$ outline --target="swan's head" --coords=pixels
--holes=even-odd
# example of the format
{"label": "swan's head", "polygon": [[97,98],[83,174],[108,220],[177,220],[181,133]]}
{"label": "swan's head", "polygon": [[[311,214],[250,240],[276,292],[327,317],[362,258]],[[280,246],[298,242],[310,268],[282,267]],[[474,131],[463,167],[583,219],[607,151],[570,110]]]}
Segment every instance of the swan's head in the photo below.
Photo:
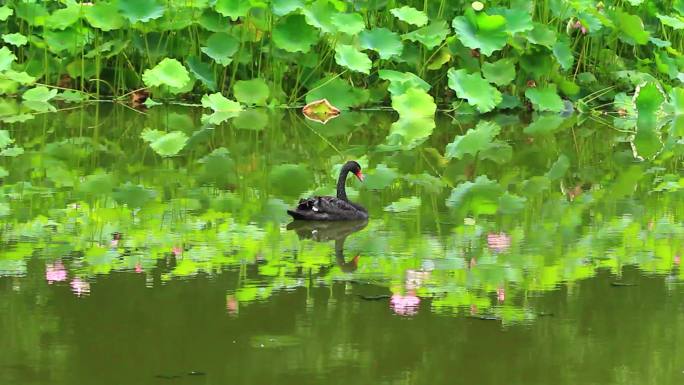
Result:
{"label": "swan's head", "polygon": [[361,167],[358,162],[354,161],[348,161],[343,167],[342,171],[348,171],[353,173],[360,181],[364,181],[364,176],[361,171]]}

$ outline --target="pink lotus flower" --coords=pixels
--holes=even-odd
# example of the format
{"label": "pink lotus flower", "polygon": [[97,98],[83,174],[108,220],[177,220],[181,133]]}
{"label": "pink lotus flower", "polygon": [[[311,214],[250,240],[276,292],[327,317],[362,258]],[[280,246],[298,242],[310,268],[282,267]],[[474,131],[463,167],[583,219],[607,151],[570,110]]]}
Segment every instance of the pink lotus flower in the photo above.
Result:
{"label": "pink lotus flower", "polygon": [[227,313],[234,316],[238,314],[239,308],[239,303],[235,297],[234,295],[229,295],[227,296],[226,307]]}
{"label": "pink lotus flower", "polygon": [[182,254],[183,250],[182,248],[178,246],[174,246],[172,249],[172,253],[176,256],[178,256]]}
{"label": "pink lotus flower", "polygon": [[79,297],[90,293],[90,283],[86,280],[76,277],[71,281],[70,285],[73,292]]}
{"label": "pink lotus flower", "polygon": [[502,287],[500,287],[496,289],[497,295],[497,299],[499,302],[503,302],[505,299],[505,289]]}
{"label": "pink lotus flower", "polygon": [[61,260],[58,260],[50,264],[46,264],[46,268],[45,277],[48,283],[51,284],[55,282],[61,282],[67,280],[67,272]]}
{"label": "pink lotus flower", "polygon": [[141,262],[137,262],[135,266],[135,272],[138,273],[142,273],[143,271],[142,267],[140,263]]}
{"label": "pink lotus flower", "polygon": [[416,296],[414,292],[411,291],[405,296],[397,294],[392,295],[390,302],[390,306],[394,313],[398,315],[405,316],[411,316],[417,314],[420,302],[420,298]]}
{"label": "pink lotus flower", "polygon": [[490,250],[494,252],[503,252],[509,249],[511,244],[511,239],[506,233],[500,232],[502,233],[489,233],[487,236],[487,243]]}

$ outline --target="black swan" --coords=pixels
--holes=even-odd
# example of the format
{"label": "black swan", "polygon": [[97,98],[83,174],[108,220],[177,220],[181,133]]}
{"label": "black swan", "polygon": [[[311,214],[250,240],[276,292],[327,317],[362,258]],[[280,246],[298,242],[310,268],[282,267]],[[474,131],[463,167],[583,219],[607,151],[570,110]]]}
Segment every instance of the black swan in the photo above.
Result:
{"label": "black swan", "polygon": [[365,228],[368,222],[367,220],[354,220],[350,221],[338,222],[323,221],[294,221],[287,225],[287,229],[295,231],[300,239],[311,239],[318,242],[324,242],[334,240],[334,247],[337,264],[343,272],[353,272],[358,268],[358,264],[360,257],[358,254],[347,261],[344,255],[344,245],[345,241],[348,236]]}
{"label": "black swan", "polygon": [[337,183],[337,197],[325,196],[316,196],[300,200],[296,209],[287,211],[294,219],[301,220],[333,221],[348,220],[363,220],[368,218],[367,210],[360,205],[350,202],[347,198],[345,187],[346,178],[348,173],[351,172],[361,181],[363,181],[363,176],[360,165],[354,161],[348,161],[341,169]]}

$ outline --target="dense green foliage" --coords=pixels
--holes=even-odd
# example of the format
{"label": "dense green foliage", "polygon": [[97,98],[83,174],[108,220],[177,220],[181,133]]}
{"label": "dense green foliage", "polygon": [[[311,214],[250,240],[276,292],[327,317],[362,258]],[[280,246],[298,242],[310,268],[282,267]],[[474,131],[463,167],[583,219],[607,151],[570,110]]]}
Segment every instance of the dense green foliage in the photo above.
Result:
{"label": "dense green foliage", "polygon": [[391,99],[420,83],[429,103],[455,107],[461,112],[482,112],[531,105],[535,110],[558,112],[568,108],[562,100],[572,101],[580,111],[613,104],[615,95],[630,94],[643,82],[655,82],[666,91],[683,81],[684,2],[680,0],[579,1],[559,0],[530,1],[522,0],[478,2],[462,1],[442,1],[244,0],[115,0],[98,2],[10,0],[0,8],[2,44],[0,51],[0,94],[20,94],[34,85],[60,86],[85,92],[52,94],[41,91],[32,96],[42,102],[54,97],[71,100],[108,95],[117,97],[147,86],[155,97],[185,98],[218,91],[246,105],[290,105],[327,97],[334,105],[344,108],[391,104]]}

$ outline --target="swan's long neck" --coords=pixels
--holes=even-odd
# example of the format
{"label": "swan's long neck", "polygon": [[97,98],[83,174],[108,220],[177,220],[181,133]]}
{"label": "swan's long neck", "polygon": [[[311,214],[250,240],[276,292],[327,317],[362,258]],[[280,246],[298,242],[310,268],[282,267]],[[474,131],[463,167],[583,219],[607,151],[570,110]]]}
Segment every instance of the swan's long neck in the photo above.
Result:
{"label": "swan's long neck", "polygon": [[346,182],[347,174],[349,173],[349,169],[343,168],[340,173],[338,178],[337,185],[337,198],[341,199],[345,201],[349,201],[348,200],[346,193],[345,182]]}

